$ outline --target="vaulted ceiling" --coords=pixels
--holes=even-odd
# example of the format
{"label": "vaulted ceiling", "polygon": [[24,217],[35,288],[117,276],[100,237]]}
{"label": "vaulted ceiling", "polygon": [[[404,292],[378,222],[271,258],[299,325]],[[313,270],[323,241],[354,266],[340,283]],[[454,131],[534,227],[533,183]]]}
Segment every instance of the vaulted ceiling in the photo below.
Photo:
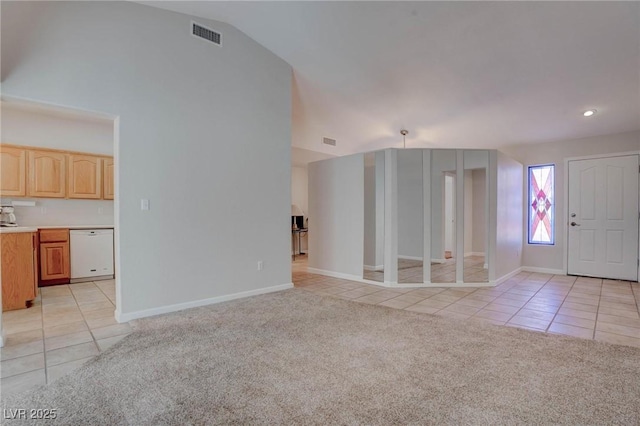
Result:
{"label": "vaulted ceiling", "polygon": [[[310,2],[143,2],[149,5],[230,23],[289,63],[294,70],[293,105],[293,143],[295,147],[335,154],[342,154],[402,145],[401,128],[408,128],[407,147],[497,148],[506,145],[535,143],[640,130],[640,2]],[[322,136],[337,139],[337,147],[321,144]],[[586,119],[581,112],[593,108],[597,109],[596,115]]]}

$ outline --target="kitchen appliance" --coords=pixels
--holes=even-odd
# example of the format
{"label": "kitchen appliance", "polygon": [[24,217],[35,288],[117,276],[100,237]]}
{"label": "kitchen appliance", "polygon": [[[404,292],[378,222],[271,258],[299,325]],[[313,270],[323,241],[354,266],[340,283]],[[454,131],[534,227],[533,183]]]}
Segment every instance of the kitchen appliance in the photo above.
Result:
{"label": "kitchen appliance", "polygon": [[85,230],[70,230],[70,277],[72,282],[91,281],[96,279],[96,277],[105,279],[114,278],[113,229],[89,229]]}
{"label": "kitchen appliance", "polygon": [[18,226],[16,222],[16,217],[14,213],[14,206],[0,206],[0,226],[5,227],[14,227]]}

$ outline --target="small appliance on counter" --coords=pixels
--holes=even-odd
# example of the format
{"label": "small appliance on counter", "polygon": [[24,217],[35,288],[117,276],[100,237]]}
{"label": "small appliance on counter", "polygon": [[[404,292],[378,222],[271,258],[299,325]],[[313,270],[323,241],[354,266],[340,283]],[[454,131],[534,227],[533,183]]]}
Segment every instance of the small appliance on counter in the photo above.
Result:
{"label": "small appliance on counter", "polygon": [[5,227],[18,227],[16,217],[14,213],[14,207],[12,206],[5,205],[0,207],[0,226]]}

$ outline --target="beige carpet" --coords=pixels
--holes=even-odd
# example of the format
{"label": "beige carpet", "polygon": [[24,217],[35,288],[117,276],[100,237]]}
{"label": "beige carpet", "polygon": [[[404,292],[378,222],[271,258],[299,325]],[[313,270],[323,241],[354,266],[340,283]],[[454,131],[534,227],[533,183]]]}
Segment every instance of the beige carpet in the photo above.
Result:
{"label": "beige carpet", "polygon": [[85,424],[179,425],[190,424],[626,424],[640,424],[640,349],[526,331],[518,329],[471,323],[317,296],[299,289],[285,291],[138,321],[135,332],[94,361],[49,386],[3,400],[3,408],[58,408],[58,424]]}

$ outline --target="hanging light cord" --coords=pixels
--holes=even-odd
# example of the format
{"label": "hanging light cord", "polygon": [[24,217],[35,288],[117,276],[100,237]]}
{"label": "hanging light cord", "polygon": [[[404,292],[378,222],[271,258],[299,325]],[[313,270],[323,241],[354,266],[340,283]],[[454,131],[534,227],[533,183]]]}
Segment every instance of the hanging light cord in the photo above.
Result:
{"label": "hanging light cord", "polygon": [[402,129],[400,132],[403,137],[403,149],[406,149],[406,135],[409,133],[408,130]]}

